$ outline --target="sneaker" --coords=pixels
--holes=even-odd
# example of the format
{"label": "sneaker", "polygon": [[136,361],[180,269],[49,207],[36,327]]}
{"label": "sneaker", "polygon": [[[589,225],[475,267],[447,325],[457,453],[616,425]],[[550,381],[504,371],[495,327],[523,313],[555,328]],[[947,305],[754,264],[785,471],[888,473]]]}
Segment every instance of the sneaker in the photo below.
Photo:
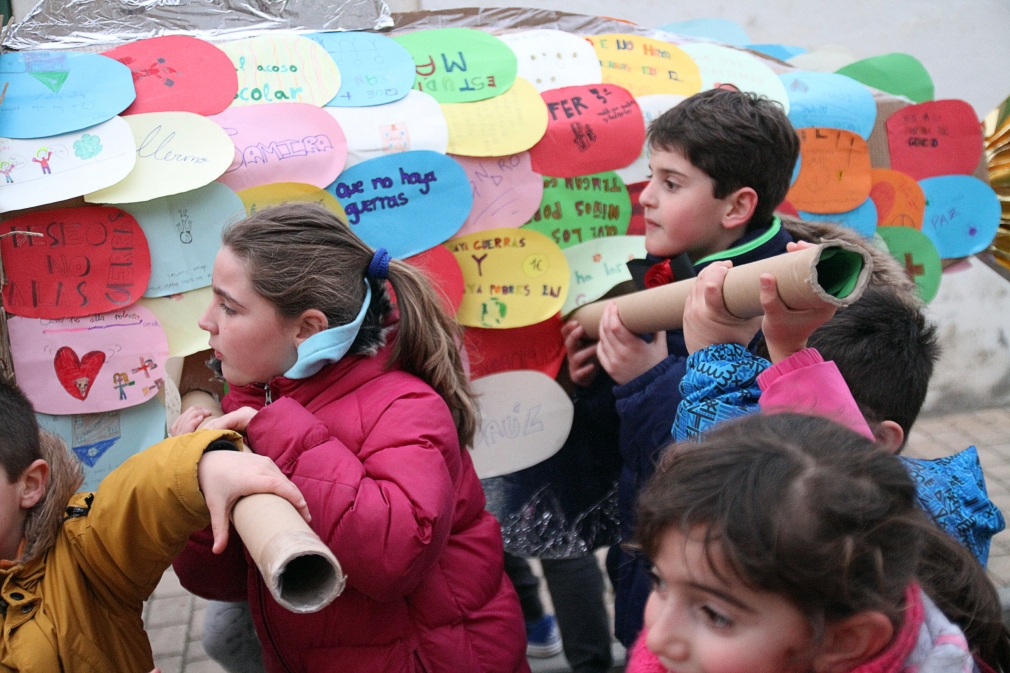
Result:
{"label": "sneaker", "polygon": [[549,658],[562,653],[562,641],[554,615],[545,615],[536,622],[526,622],[527,646],[527,656],[535,658]]}

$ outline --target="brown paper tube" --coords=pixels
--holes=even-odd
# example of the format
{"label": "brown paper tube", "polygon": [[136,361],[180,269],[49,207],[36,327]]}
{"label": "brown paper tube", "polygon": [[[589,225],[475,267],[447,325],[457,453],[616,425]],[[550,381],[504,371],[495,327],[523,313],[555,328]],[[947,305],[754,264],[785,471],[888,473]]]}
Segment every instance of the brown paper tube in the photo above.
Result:
{"label": "brown paper tube", "polygon": [[[842,241],[826,240],[817,246],[732,268],[727,274],[723,289],[723,297],[730,314],[743,319],[761,316],[759,276],[768,272],[777,279],[779,294],[784,304],[791,309],[813,308],[827,303],[839,306],[849,305],[857,300],[865,288],[872,269],[872,261],[868,252],[859,247]],[[621,296],[614,299],[587,304],[571,315],[585,330],[589,338],[598,340],[600,320],[605,306],[610,301],[616,302],[622,323],[635,334],[643,334],[681,328],[686,301],[696,279],[682,281]]]}

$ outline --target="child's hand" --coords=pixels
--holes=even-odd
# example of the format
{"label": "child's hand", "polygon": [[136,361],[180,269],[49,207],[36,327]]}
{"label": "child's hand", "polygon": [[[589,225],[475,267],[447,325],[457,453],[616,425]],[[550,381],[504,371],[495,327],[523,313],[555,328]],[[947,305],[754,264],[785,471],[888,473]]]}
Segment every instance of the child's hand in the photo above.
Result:
{"label": "child's hand", "polygon": [[569,377],[573,384],[582,387],[587,387],[593,383],[598,372],[597,343],[593,342],[587,345],[584,341],[585,335],[585,330],[576,320],[570,320],[562,326],[561,333],[565,345],[569,371]]}
{"label": "child's hand", "polygon": [[233,430],[237,432],[244,432],[252,419],[258,411],[250,407],[242,407],[234,411],[219,417],[207,419],[200,425],[200,429],[222,429]]}
{"label": "child's hand", "polygon": [[741,319],[729,313],[725,306],[723,295],[723,284],[732,262],[713,262],[701,271],[687,299],[683,319],[683,329],[686,347],[690,354],[712,345],[735,343],[746,347],[754,337],[760,326],[761,318]]}
{"label": "child's hand", "polygon": [[768,349],[771,362],[775,364],[797,352],[805,349],[810,336],[815,330],[832,318],[836,311],[836,306],[826,303],[816,308],[799,310],[790,309],[784,305],[777,291],[777,280],[770,274],[762,274],[760,278],[761,285],[760,300],[765,313],[762,324],[762,330]]}
{"label": "child's hand", "polygon": [[227,545],[229,528],[229,518],[235,502],[243,496],[261,493],[272,493],[289,501],[300,513],[307,523],[311,521],[306,501],[298,489],[269,458],[248,452],[219,450],[205,453],[198,464],[198,480],[210,513],[214,542],[212,552],[221,553]]}
{"label": "child's hand", "polygon": [[652,343],[647,343],[625,327],[620,318],[616,303],[610,301],[605,308],[601,319],[599,331],[600,339],[597,350],[597,354],[600,364],[617,383],[622,385],[640,376],[664,360],[668,355],[666,332],[658,332],[654,334]]}
{"label": "child's hand", "polygon": [[172,425],[169,432],[169,436],[174,437],[196,431],[208,417],[212,415],[212,411],[199,407],[190,407],[181,413]]}

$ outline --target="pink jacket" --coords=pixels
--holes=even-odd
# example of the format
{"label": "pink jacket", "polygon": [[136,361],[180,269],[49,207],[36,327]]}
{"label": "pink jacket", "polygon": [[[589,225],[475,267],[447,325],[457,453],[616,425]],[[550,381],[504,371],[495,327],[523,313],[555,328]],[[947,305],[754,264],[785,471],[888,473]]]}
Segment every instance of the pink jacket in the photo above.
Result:
{"label": "pink jacket", "polygon": [[246,431],[254,451],[269,456],[304,494],[313,517],[311,526],[336,554],[347,577],[347,589],[330,606],[315,614],[297,615],[276,604],[233,533],[230,548],[219,557],[211,553],[208,531],[193,536],[174,566],[184,586],[199,595],[216,600],[249,600],[269,672],[393,673],[424,672],[513,673],[526,671],[524,623],[516,593],[504,573],[502,541],[497,521],[484,510],[486,500],[466,449],[461,451],[449,409],[439,395],[417,378],[395,368],[385,370],[388,346],[375,357],[349,356],[302,381],[277,377],[268,384],[274,402],[267,407],[262,385],[233,389],[223,402],[225,412],[244,406],[260,409]]}

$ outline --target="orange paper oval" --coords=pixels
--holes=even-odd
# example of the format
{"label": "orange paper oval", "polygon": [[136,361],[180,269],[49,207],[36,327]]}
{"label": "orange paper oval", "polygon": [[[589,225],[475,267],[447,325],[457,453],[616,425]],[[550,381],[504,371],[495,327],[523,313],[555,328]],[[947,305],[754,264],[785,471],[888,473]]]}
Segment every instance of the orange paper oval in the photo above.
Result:
{"label": "orange paper oval", "polygon": [[835,213],[846,212],[859,206],[869,197],[871,186],[871,162],[866,141],[856,133],[837,129],[819,128],[804,128],[798,130],[802,161],[799,176],[786,197],[796,209],[817,213]]}
{"label": "orange paper oval", "polygon": [[925,197],[921,188],[916,180],[903,172],[891,169],[873,168],[871,172],[871,186],[870,197],[876,206],[878,215],[878,226],[897,226],[910,227],[921,231],[925,207]]}

